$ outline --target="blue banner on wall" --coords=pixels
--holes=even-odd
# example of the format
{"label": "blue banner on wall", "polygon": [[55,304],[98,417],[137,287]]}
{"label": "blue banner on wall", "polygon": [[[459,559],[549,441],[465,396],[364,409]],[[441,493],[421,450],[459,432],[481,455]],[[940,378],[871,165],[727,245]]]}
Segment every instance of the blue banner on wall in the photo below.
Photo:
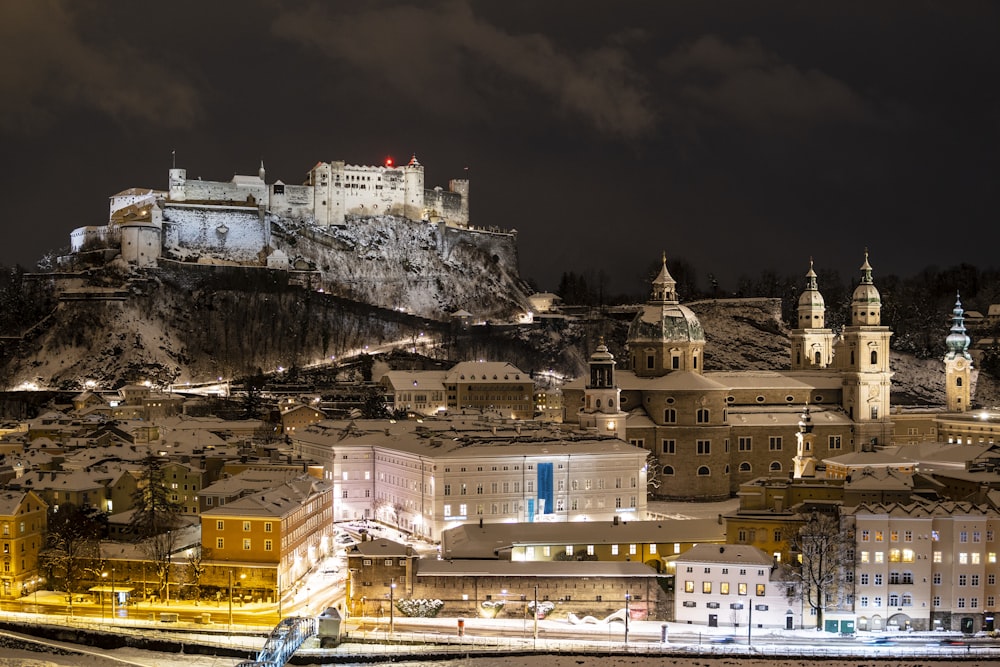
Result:
{"label": "blue banner on wall", "polygon": [[554,502],[553,495],[554,491],[553,474],[553,463],[539,463],[537,467],[537,477],[538,499],[543,502],[543,514],[550,514],[554,513]]}

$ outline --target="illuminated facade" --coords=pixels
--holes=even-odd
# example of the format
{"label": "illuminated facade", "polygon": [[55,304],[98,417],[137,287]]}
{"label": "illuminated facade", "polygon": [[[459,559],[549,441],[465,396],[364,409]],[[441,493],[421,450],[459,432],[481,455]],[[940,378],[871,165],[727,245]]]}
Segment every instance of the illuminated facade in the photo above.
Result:
{"label": "illuminated facade", "polygon": [[[810,265],[806,289],[799,301],[799,327],[791,333],[791,370],[711,371],[704,370],[705,333],[695,313],[679,302],[674,282],[665,265],[653,282],[651,297],[636,315],[627,334],[629,369],[614,371],[615,409],[626,413],[624,438],[656,455],[660,466],[659,496],[675,499],[721,500],[733,496],[742,484],[760,476],[793,473],[798,455],[800,476],[813,473],[811,462],[889,442],[893,430],[888,401],[892,374],[889,368],[889,328],[880,325],[881,300],[866,256],[852,303],[852,321],[837,340],[825,325],[825,307]],[[564,385],[564,421],[594,426],[597,395],[611,388],[598,388],[593,378],[579,379]],[[809,433],[802,433],[803,409],[808,404]],[[608,411],[610,394],[602,398],[602,411]]]}

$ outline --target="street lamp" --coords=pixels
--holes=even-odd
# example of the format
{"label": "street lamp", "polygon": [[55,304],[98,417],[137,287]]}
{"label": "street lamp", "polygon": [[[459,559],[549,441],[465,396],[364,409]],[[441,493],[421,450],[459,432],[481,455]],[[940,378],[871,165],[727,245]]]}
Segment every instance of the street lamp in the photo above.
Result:
{"label": "street lamp", "polygon": [[115,587],[114,572],[114,568],[112,565],[111,570],[111,587],[112,617],[112,621],[114,621],[116,614],[116,602]]}
{"label": "street lamp", "polygon": [[[101,589],[100,593],[102,608],[102,619],[106,619],[106,612],[105,605],[106,607],[105,598],[105,592]],[[108,573],[104,570],[101,574],[102,579],[107,579]]]}
{"label": "street lamp", "polygon": [[390,615],[389,632],[391,636],[394,631],[394,590],[396,585],[394,576],[390,582],[389,596],[390,604]]}
{"label": "street lamp", "polygon": [[625,597],[625,608],[624,631],[624,643],[627,644],[628,642],[629,630],[629,615],[630,617],[629,608],[630,594],[626,592]]}
{"label": "street lamp", "polygon": [[[228,603],[228,623],[230,636],[232,632],[233,618],[233,611],[232,607],[233,595],[233,572],[231,568],[228,572],[229,581],[228,590],[229,588]],[[245,573],[241,573],[240,578],[242,581],[246,577]]]}

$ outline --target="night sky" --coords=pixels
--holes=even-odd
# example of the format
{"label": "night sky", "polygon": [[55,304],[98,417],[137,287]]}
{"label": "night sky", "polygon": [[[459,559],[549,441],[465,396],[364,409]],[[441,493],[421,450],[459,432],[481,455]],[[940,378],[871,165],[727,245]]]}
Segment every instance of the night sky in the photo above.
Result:
{"label": "night sky", "polygon": [[743,275],[805,273],[811,255],[818,268],[854,278],[868,246],[876,274],[909,275],[929,265],[996,266],[1000,237],[1000,3],[969,0],[878,2],[544,1],[536,0],[466,1],[174,0],[170,2],[77,0],[0,0],[0,140],[5,201],[0,263],[32,267],[46,251],[67,247],[73,227],[106,223],[108,196],[132,186],[165,189],[172,150],[190,178],[227,181],[235,174],[254,174],[263,158],[269,182],[302,183],[310,166],[322,159],[369,165],[416,156],[425,166],[428,187],[470,177],[472,224],[518,229],[522,275],[553,291],[563,271],[605,272],[613,290],[636,291],[662,250],[694,267],[702,288],[713,273],[727,290]]}

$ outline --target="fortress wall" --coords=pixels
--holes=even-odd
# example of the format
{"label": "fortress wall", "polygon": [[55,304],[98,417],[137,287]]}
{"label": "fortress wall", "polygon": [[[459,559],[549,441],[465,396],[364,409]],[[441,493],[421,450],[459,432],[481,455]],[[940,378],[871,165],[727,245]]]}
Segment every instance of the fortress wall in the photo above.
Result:
{"label": "fortress wall", "polygon": [[315,214],[314,207],[314,187],[307,185],[272,185],[270,199],[269,210],[279,216],[291,218],[313,218]]}
{"label": "fortress wall", "polygon": [[446,221],[452,224],[465,226],[469,223],[463,206],[463,197],[461,193],[457,192],[445,191],[441,189],[424,190],[424,208],[433,209]]}
{"label": "fortress wall", "polygon": [[268,189],[266,185],[240,185],[230,182],[223,182],[192,180],[186,180],[183,185],[184,196],[187,201],[218,202],[248,202],[248,196],[252,196],[257,203],[267,203]]}
{"label": "fortress wall", "polygon": [[258,261],[260,251],[269,243],[268,223],[262,221],[257,209],[222,207],[186,207],[169,205],[164,215],[168,246],[210,253],[224,253],[227,259],[238,261]]}
{"label": "fortress wall", "polygon": [[513,275],[518,276],[517,232],[497,232],[473,229],[465,229],[446,226],[443,222],[438,224],[439,239],[441,239],[442,255],[446,257],[460,244],[470,244],[489,256],[493,263],[504,268]]}

